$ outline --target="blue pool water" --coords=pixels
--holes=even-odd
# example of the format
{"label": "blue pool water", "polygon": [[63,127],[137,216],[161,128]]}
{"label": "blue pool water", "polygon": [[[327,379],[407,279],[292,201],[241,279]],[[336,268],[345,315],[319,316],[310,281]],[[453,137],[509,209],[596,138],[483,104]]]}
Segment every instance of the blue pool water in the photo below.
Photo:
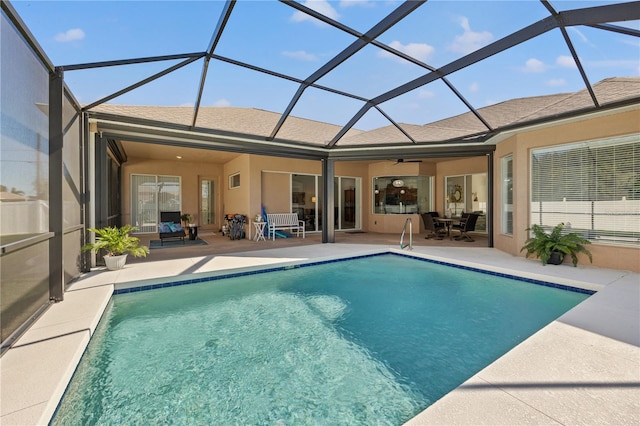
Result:
{"label": "blue pool water", "polygon": [[402,424],[546,324],[585,299],[587,295],[389,254],[201,283],[113,296],[52,422],[56,425],[121,424],[225,424],[341,425]]}

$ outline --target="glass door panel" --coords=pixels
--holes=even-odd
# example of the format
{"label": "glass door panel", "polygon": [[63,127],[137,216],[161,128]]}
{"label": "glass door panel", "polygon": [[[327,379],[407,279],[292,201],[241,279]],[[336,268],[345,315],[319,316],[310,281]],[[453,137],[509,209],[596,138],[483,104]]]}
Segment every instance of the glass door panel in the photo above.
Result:
{"label": "glass door panel", "polygon": [[356,197],[356,178],[341,178],[341,222],[341,229],[355,229],[357,220]]}
{"label": "glass door panel", "polygon": [[316,189],[317,176],[313,175],[308,175],[292,174],[291,213],[298,213],[298,219],[305,221],[305,231],[316,231],[316,220],[317,216],[316,212],[316,208],[319,198]]}
{"label": "glass door panel", "polygon": [[197,223],[202,229],[214,229],[216,228],[215,191],[215,184],[213,179],[201,178],[200,183],[200,196],[199,207],[200,211],[198,216]]}
{"label": "glass door panel", "polygon": [[157,191],[156,176],[140,175],[132,175],[131,180],[131,191],[132,197],[131,210],[131,224],[137,227],[139,232],[156,232],[158,219],[157,210]]}
{"label": "glass door panel", "polygon": [[157,232],[160,211],[180,211],[181,205],[180,177],[172,176],[132,175],[131,182],[131,194],[132,198],[131,211],[131,223],[139,228],[137,232]]}

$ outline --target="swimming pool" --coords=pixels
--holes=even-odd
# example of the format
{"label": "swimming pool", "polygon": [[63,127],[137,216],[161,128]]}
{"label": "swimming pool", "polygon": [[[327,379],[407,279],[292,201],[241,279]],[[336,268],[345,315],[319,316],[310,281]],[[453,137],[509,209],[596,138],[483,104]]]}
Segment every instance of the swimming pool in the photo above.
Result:
{"label": "swimming pool", "polygon": [[112,299],[53,420],[53,424],[121,424],[125,423],[224,424],[248,423],[317,424],[399,424],[406,421],[543,326],[589,296],[581,294],[390,254],[261,274],[248,275],[206,283],[115,295]]}

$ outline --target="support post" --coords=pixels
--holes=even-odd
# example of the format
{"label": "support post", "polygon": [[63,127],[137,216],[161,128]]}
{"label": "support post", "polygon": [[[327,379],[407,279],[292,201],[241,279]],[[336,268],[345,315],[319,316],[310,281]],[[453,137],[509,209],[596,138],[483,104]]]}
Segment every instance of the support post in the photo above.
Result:
{"label": "support post", "polygon": [[322,243],[335,243],[335,203],[334,199],[335,195],[334,186],[334,160],[328,159],[323,159],[322,164],[323,194],[322,203],[323,214],[322,217]]}
{"label": "support post", "polygon": [[494,152],[487,153],[487,160],[488,162],[487,167],[488,173],[487,179],[488,185],[487,216],[486,225],[487,223],[488,247],[493,248],[494,246],[494,231],[493,220],[494,216],[493,212],[494,200]]}
{"label": "support post", "polygon": [[49,198],[49,231],[53,233],[53,237],[49,241],[49,299],[55,302],[60,302],[64,299],[63,238],[63,190],[62,186],[63,180],[63,142],[64,138],[63,117],[64,81],[62,68],[56,67],[54,72],[50,74],[49,87]]}
{"label": "support post", "polygon": [[109,165],[108,158],[108,142],[107,138],[102,136],[101,132],[96,135],[95,152],[95,184],[94,188],[95,194],[95,227],[98,228],[109,226],[108,196],[109,196],[108,169]]}

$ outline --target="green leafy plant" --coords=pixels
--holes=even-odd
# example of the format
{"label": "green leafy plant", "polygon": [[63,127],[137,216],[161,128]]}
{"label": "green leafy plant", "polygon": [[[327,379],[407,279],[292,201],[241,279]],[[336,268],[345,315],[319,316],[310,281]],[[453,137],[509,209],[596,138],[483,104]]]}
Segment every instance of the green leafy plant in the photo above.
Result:
{"label": "green leafy plant", "polygon": [[526,241],[520,252],[527,250],[526,257],[535,254],[541,261],[543,265],[546,265],[554,252],[559,253],[561,262],[567,254],[571,256],[574,268],[578,263],[578,253],[582,253],[588,256],[591,263],[592,261],[592,253],[584,246],[592,243],[586,239],[582,238],[579,234],[572,232],[563,234],[565,223],[560,223],[554,227],[549,234],[540,225],[535,225],[525,230],[534,233]]}
{"label": "green leafy plant", "polygon": [[104,249],[109,256],[117,256],[125,254],[130,254],[136,257],[145,257],[149,252],[148,247],[141,245],[138,238],[128,235],[132,231],[137,230],[137,227],[126,225],[121,227],[106,227],[98,229],[90,228],[88,230],[96,234],[96,242],[87,244],[81,248],[84,251],[96,251]]}
{"label": "green leafy plant", "polygon": [[189,213],[185,213],[181,215],[181,219],[185,225],[186,227],[190,222],[191,224],[192,217]]}

